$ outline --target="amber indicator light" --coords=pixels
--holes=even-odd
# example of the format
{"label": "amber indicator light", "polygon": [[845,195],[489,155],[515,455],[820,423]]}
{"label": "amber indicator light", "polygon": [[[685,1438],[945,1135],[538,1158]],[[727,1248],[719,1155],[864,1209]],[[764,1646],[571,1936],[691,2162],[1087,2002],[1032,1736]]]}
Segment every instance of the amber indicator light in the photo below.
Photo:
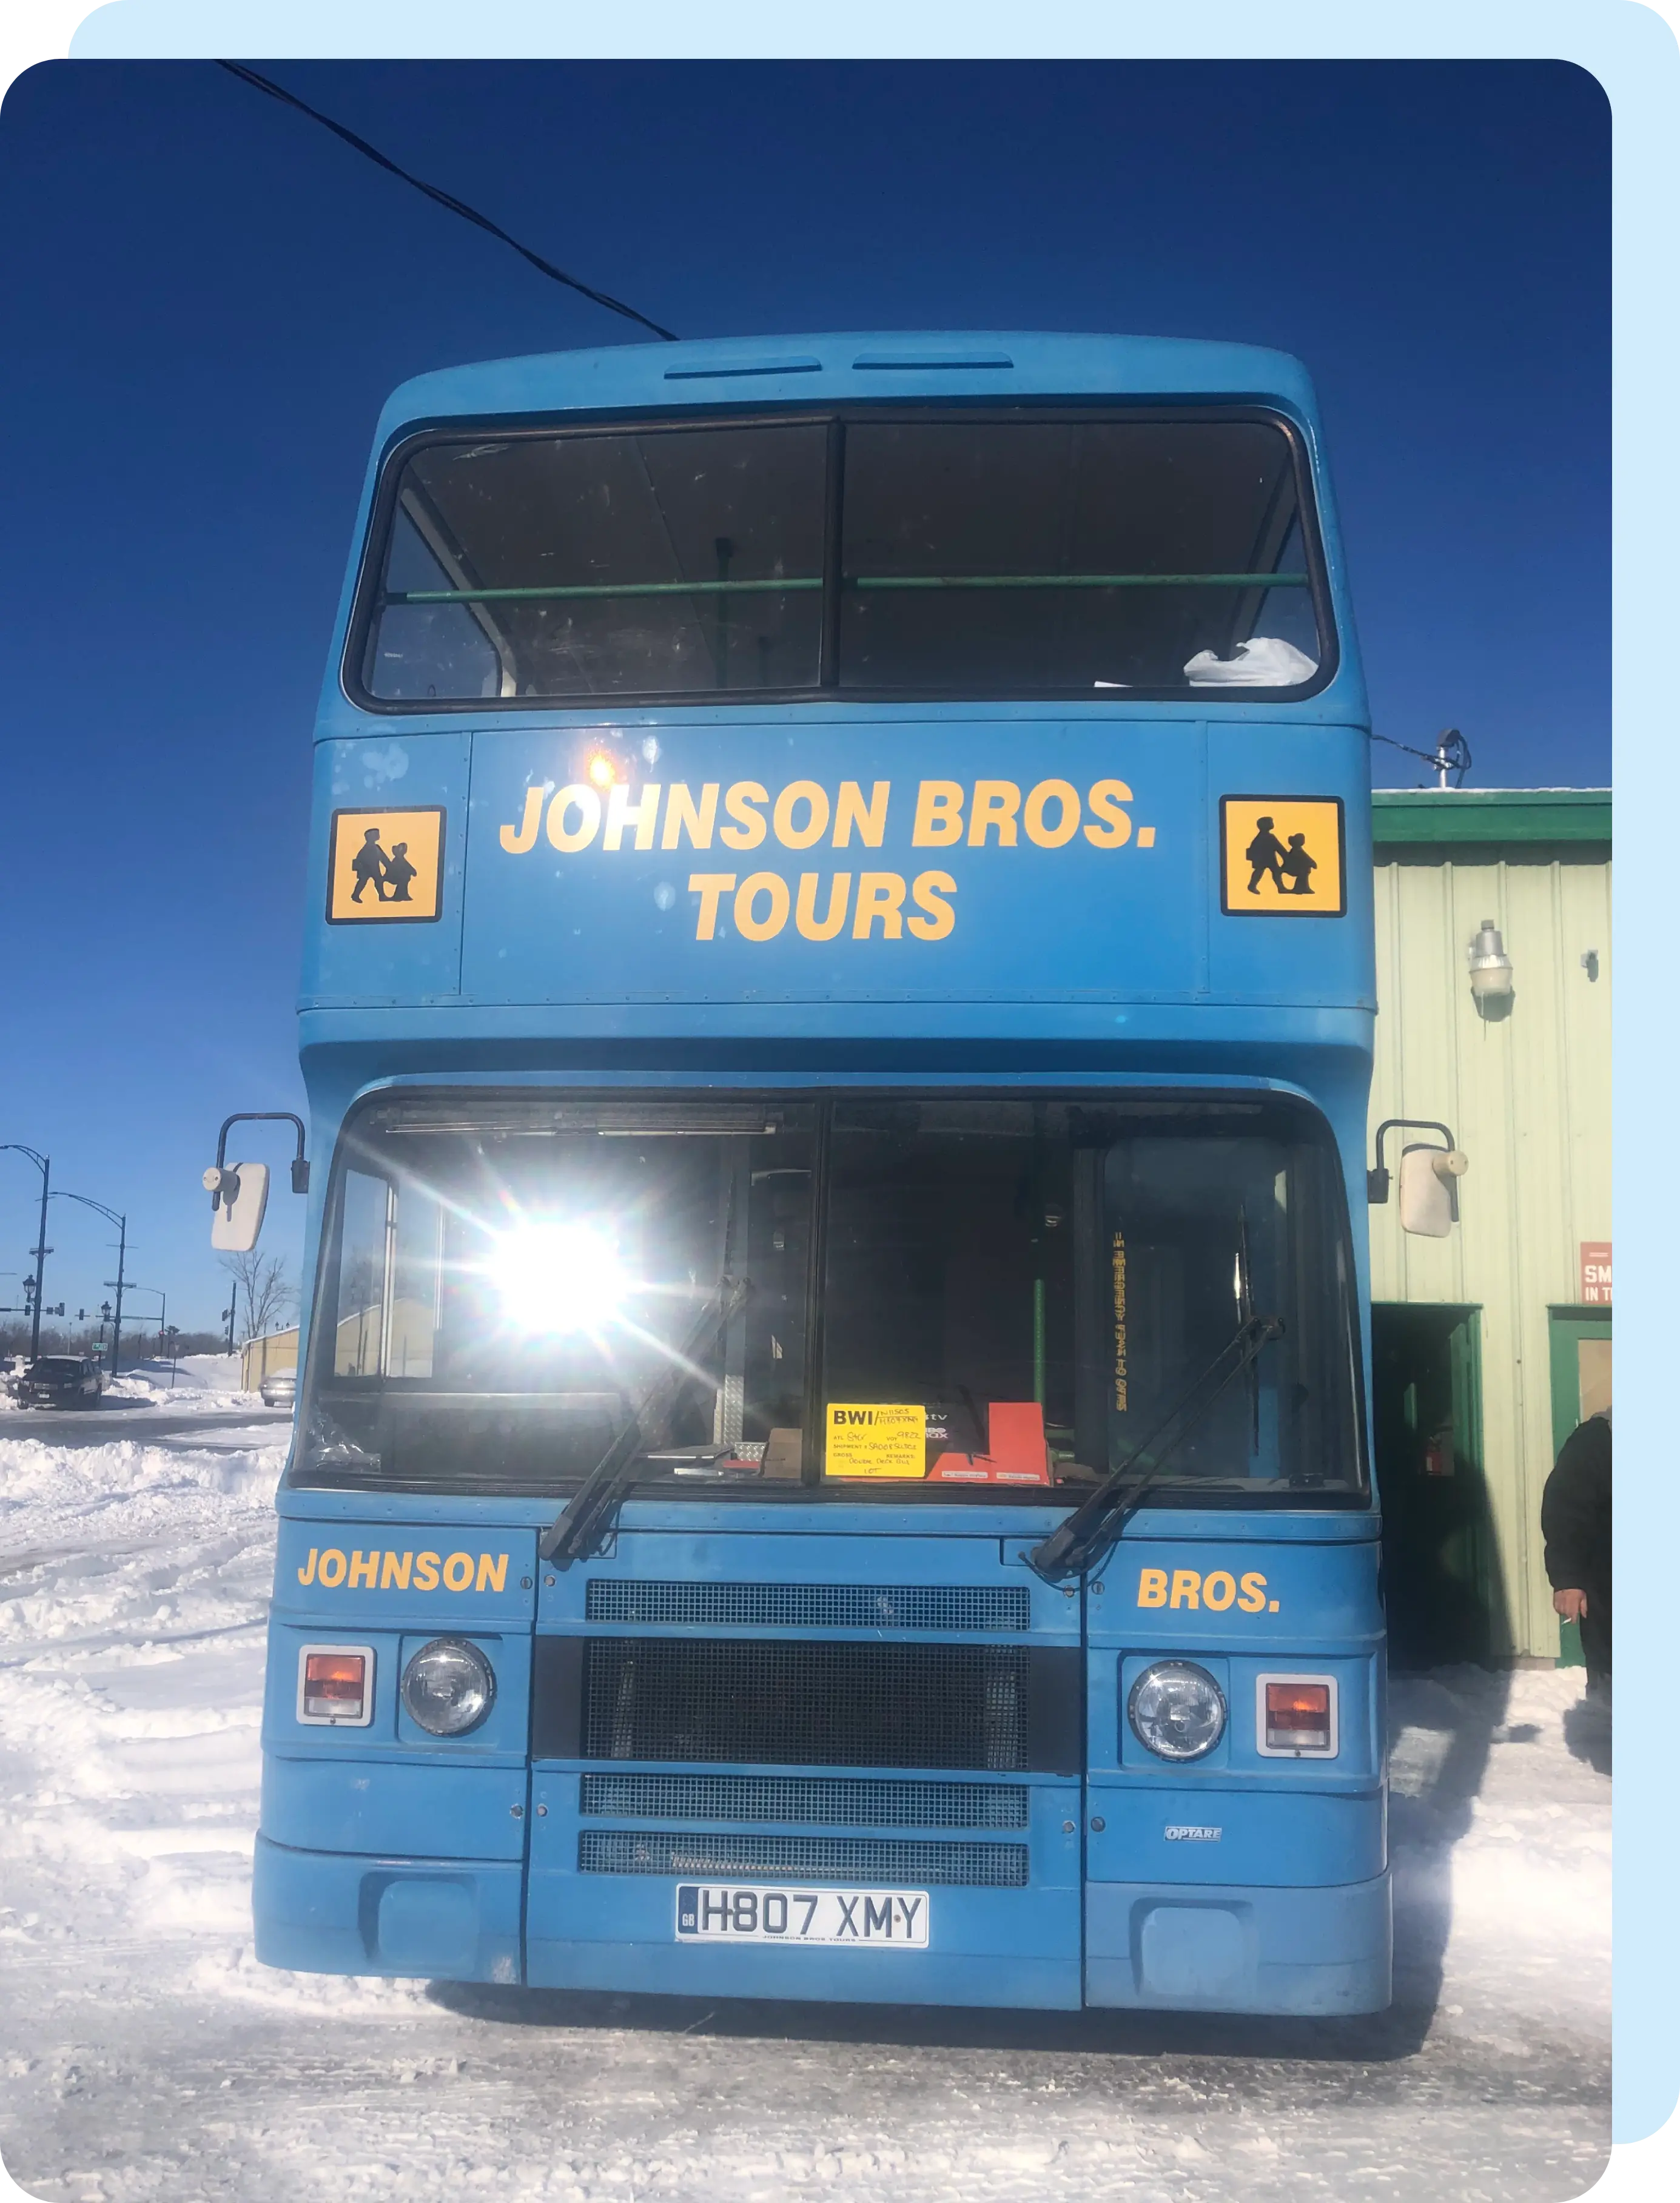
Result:
{"label": "amber indicator light", "polygon": [[1268,1682],[1265,1686],[1265,1738],[1267,1747],[1273,1751],[1327,1751],[1330,1749],[1330,1686],[1326,1683]]}
{"label": "amber indicator light", "polygon": [[360,1718],[364,1707],[366,1660],[362,1653],[325,1651],[306,1655],[303,1692],[304,1712],[317,1718]]}

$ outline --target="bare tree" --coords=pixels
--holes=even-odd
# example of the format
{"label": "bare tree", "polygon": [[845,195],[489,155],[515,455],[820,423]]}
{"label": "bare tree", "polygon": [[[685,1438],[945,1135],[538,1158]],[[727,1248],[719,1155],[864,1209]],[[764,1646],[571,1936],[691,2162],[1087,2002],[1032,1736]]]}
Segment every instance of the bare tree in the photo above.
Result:
{"label": "bare tree", "polygon": [[239,1296],[243,1295],[246,1314],[245,1337],[250,1339],[276,1328],[297,1304],[297,1289],[288,1281],[283,1260],[252,1250],[221,1255],[221,1265],[233,1280],[237,1308]]}

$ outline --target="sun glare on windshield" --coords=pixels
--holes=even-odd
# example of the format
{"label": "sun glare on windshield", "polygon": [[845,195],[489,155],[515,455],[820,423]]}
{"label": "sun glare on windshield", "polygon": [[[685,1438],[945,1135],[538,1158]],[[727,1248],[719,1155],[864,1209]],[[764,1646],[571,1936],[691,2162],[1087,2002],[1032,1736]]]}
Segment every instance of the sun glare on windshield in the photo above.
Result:
{"label": "sun glare on windshield", "polygon": [[572,1221],[528,1220],[498,1237],[486,1267],[501,1301],[504,1317],[513,1326],[529,1334],[558,1334],[598,1330],[620,1314],[632,1283],[612,1240],[597,1226]]}

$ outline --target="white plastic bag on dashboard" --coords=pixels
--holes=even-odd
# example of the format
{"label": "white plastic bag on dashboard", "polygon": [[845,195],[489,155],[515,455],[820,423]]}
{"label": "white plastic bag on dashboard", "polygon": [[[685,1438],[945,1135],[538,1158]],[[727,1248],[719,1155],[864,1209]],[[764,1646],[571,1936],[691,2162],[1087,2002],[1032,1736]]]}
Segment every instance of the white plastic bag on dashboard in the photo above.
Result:
{"label": "white plastic bag on dashboard", "polygon": [[1190,686],[1250,686],[1283,687],[1298,685],[1310,679],[1317,669],[1316,662],[1290,643],[1280,638],[1255,637],[1238,646],[1231,659],[1220,659],[1211,651],[1200,652],[1187,663],[1183,671]]}

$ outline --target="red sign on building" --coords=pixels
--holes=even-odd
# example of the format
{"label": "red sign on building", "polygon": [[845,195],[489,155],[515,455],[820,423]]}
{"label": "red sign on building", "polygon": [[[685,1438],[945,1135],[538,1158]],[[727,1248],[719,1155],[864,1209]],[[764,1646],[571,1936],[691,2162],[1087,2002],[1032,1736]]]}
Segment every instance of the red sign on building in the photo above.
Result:
{"label": "red sign on building", "polygon": [[1612,1243],[1581,1242],[1579,1245],[1580,1285],[1580,1302],[1589,1305],[1612,1303]]}

